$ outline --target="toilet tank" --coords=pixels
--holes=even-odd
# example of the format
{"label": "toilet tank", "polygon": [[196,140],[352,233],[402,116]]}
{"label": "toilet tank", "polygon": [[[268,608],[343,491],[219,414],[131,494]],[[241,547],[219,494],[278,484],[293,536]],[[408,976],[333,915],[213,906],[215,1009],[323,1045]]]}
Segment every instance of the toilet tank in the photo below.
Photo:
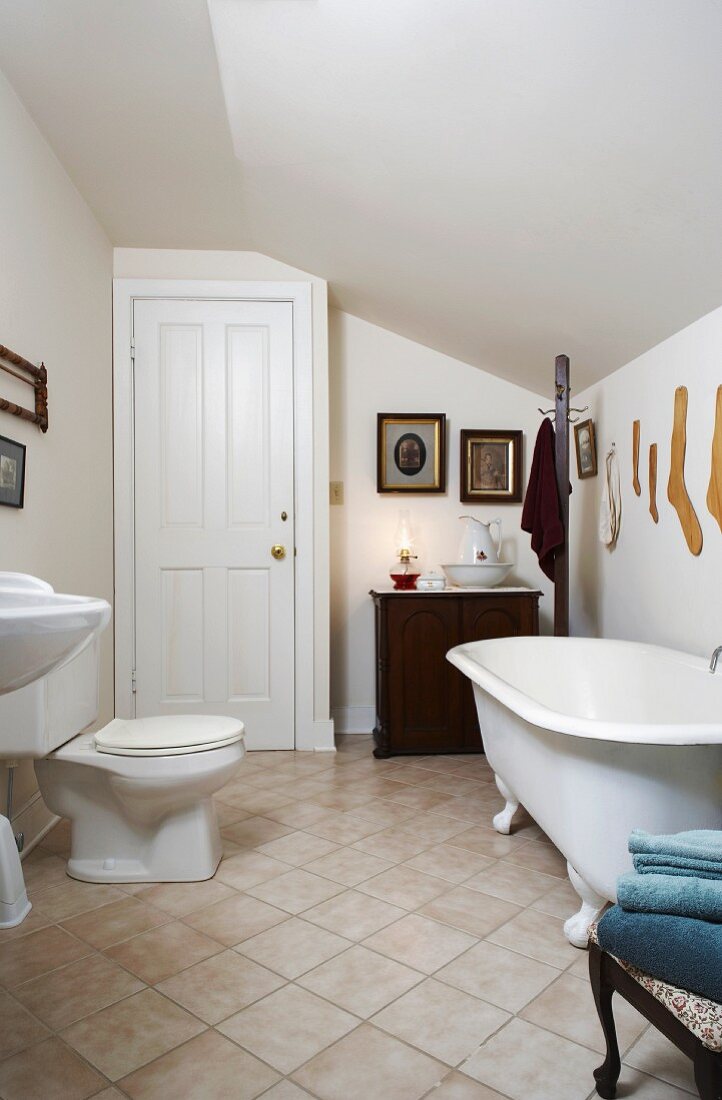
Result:
{"label": "toilet tank", "polygon": [[94,633],[76,655],[44,677],[18,690],[0,696],[0,759],[36,758],[43,757],[71,739],[94,722],[97,717],[99,704],[99,636]]}

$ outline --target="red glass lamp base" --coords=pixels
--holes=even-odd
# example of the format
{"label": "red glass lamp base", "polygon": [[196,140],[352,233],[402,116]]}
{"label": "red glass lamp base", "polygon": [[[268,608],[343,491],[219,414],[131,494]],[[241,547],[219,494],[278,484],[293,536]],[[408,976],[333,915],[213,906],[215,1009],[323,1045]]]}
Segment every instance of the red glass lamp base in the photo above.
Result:
{"label": "red glass lamp base", "polygon": [[391,572],[390,576],[395,589],[400,590],[412,590],[416,588],[416,583],[419,573],[403,572],[395,573]]}

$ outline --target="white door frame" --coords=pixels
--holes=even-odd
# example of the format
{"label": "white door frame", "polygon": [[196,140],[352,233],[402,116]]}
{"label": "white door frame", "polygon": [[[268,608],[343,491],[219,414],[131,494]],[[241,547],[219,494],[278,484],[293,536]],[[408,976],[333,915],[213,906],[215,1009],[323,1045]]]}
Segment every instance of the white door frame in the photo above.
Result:
{"label": "white door frame", "polygon": [[302,282],[259,282],[208,280],[120,279],[113,280],[114,412],[114,535],[115,557],[115,710],[117,717],[133,717],[135,711],[131,680],[134,663],[134,472],[132,348],[134,299],[188,299],[288,301],[293,306],[295,535],[295,742],[297,749],[333,749],[333,725],[327,720],[314,720],[315,647],[314,642],[314,457],[312,291],[310,284]]}

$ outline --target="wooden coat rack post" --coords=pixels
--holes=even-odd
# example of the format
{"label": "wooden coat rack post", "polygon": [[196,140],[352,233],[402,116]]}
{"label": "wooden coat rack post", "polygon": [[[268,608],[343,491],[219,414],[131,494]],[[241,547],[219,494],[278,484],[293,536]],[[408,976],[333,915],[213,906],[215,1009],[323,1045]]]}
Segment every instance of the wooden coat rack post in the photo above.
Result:
{"label": "wooden coat rack post", "polygon": [[556,477],[561,519],[564,533],[564,545],[557,550],[555,555],[554,572],[555,591],[554,596],[554,636],[569,636],[569,557],[568,553],[570,472],[569,467],[570,446],[569,441],[569,423],[570,369],[568,355],[558,355],[555,361],[555,455]]}
{"label": "wooden coat rack post", "polygon": [[[3,345],[0,345],[0,369],[21,381],[32,386],[34,390],[34,410],[26,408],[4,398],[0,397],[0,409],[9,413],[38,425],[43,433],[48,431],[47,383],[47,371],[44,365],[37,366]],[[11,363],[16,370],[6,364]]]}

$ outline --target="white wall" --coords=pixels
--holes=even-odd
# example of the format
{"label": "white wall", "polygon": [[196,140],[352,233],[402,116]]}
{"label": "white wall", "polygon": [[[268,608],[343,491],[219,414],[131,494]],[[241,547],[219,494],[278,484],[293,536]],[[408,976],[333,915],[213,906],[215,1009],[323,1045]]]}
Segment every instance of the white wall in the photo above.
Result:
{"label": "white wall", "polygon": [[115,248],[113,262],[114,276],[118,278],[278,281],[300,281],[310,283],[312,291],[313,358],[314,495],[313,529],[314,533],[314,717],[319,736],[331,744],[332,731],[329,714],[329,598],[328,419],[328,325],[327,284],[324,280],[256,252]]}
{"label": "white wall", "polygon": [[[596,423],[599,467],[612,441],[616,442],[621,468],[623,506],[621,534],[615,551],[610,552],[598,542],[597,529],[602,476],[575,483],[571,504],[571,609],[573,633],[649,641],[705,655],[722,642],[722,533],[706,506],[716,389],[722,382],[722,309],[717,310],[655,347],[582,394],[574,404],[587,404]],[[703,531],[703,547],[699,558],[689,553],[676,512],[667,499],[675,387],[685,385],[689,392],[687,430],[686,485]],[[648,512],[648,455],[651,442],[658,442],[658,526]],[[632,420],[641,420],[640,479],[643,494],[638,499],[632,488]]]}
{"label": "white wall", "polygon": [[[467,512],[488,520],[498,515],[503,519],[504,555],[518,563],[508,582],[540,587],[546,594],[541,603],[543,628],[548,630],[553,604],[553,585],[544,577],[530,548],[528,535],[520,531],[521,505],[473,506],[459,503],[459,433],[462,428],[523,429],[525,436],[524,487],[540,419],[537,408],[544,399],[494,376],[342,312],[331,309],[329,322],[331,399],[331,479],[344,482],[345,504],[331,507],[332,581],[331,679],[332,712],[339,732],[368,732],[374,724],[375,673],[374,668],[373,606],[367,592],[374,585],[389,585],[388,570],[394,559],[394,536],[400,508],[408,508],[419,541],[419,563],[424,570],[455,560],[462,532],[458,517]],[[376,413],[395,411],[444,412],[447,417],[448,463],[447,493],[443,496],[379,495],[376,490]]]}
{"label": "white wall", "polygon": [[[0,506],[0,570],[17,570],[40,575],[58,589],[112,599],[111,292],[112,254],[110,244],[91,212],[6,81],[0,73],[0,148],[3,154],[0,187],[0,342],[34,362],[44,361],[48,369],[50,428],[44,436],[36,427],[0,411],[0,434],[27,444],[25,507],[21,511]],[[16,821],[30,843],[50,818],[37,793],[30,762],[19,767],[15,795]],[[102,639],[100,721],[108,721],[113,715],[112,630]],[[32,390],[0,372],[0,394],[32,407]],[[5,804],[5,771],[0,771],[0,808]]]}

